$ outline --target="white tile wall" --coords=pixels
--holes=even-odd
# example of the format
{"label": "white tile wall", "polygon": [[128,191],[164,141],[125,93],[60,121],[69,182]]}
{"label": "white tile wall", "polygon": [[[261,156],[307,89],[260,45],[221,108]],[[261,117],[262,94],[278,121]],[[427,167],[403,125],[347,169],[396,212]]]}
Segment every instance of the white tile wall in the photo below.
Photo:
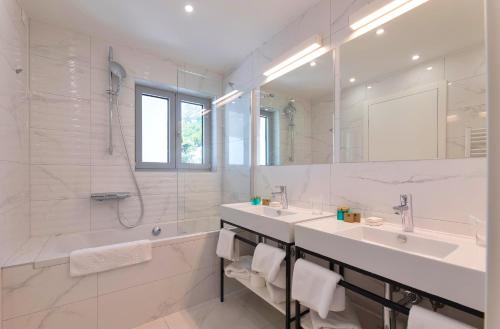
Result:
{"label": "white tile wall", "polygon": [[[290,200],[297,205],[310,206],[312,200],[324,201],[331,208],[345,204],[370,213],[382,215],[390,220],[398,220],[390,212],[390,208],[400,193],[407,191],[414,194],[418,220],[417,225],[439,230],[467,234],[471,234],[471,226],[468,221],[468,215],[474,215],[485,218],[486,204],[486,163],[484,159],[458,160],[377,163],[266,167],[256,167],[255,172],[255,186],[257,194],[268,195],[275,185],[285,185],[289,186]],[[323,0],[257,49],[232,73],[225,80],[249,88],[254,88],[260,85],[263,79],[262,72],[279,56],[312,35],[319,34],[336,49],[350,33],[348,25],[348,16],[370,1],[366,0]],[[455,108],[464,113],[476,113],[484,107],[484,67],[484,55],[482,49],[471,48],[432,64],[436,68],[432,72],[452,82],[450,96],[450,112]],[[422,76],[408,75],[398,82],[398,89],[403,84],[410,85],[423,80]],[[353,93],[343,100],[354,105],[365,96],[366,87],[362,93]],[[468,89],[465,99],[457,96],[462,94],[452,88]],[[461,131],[466,116],[456,125],[461,125],[457,129]],[[356,125],[356,119],[351,117],[354,128]],[[394,84],[387,84],[386,88],[394,88]],[[330,23],[328,19],[328,13],[332,13]]]}
{"label": "white tile wall", "polygon": [[[153,249],[153,259],[149,262],[106,272],[79,277],[69,276],[69,263],[33,269],[33,264],[15,266],[2,269],[3,284],[1,293],[3,301],[3,312],[2,317],[4,328],[13,329],[37,328],[64,329],[70,328],[95,329],[130,329],[149,321],[216,297],[218,290],[218,275],[217,258],[214,252],[218,234],[211,233],[187,238],[173,238]],[[235,288],[228,284],[229,292]]]}
{"label": "white tile wall", "polygon": [[[31,208],[32,216],[31,232],[33,236],[114,228],[119,228],[116,203],[101,203],[89,201],[89,197],[92,192],[125,191],[131,192],[132,197],[120,203],[120,216],[133,223],[139,215],[139,199],[128,168],[125,150],[121,137],[117,115],[114,116],[113,127],[114,155],[108,155],[108,99],[105,92],[108,88],[107,58],[109,45],[113,45],[115,59],[123,65],[129,74],[121,89],[119,101],[126,146],[131,156],[130,163],[135,164],[135,95],[134,86],[136,81],[145,81],[163,87],[185,87],[209,96],[220,95],[221,77],[204,69],[181,67],[203,74],[204,78],[178,72],[179,66],[167,58],[128,46],[119,45],[87,35],[32,20],[30,24],[31,100],[31,119],[30,127],[31,149]],[[172,172],[137,172],[137,176],[145,201],[144,223],[163,222],[188,219],[204,220],[214,215],[220,202],[221,173],[188,174]]]}
{"label": "white tile wall", "polygon": [[[27,74],[28,70],[27,55],[27,26],[23,18],[23,13],[16,0],[0,0],[0,156],[0,266],[29,238],[29,132],[28,128],[29,112],[27,93]],[[15,69],[22,69],[21,73],[16,73]]]}

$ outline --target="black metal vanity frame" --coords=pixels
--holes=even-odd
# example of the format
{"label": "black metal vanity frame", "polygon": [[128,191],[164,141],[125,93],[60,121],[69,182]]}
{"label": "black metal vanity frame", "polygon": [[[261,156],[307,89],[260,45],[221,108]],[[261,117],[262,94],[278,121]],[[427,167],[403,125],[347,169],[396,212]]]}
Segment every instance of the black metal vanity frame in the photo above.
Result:
{"label": "black metal vanity frame", "polygon": [[[296,318],[300,319],[300,317],[291,317],[291,282],[292,248],[295,243],[286,242],[259,232],[254,231],[244,227],[222,219],[220,221],[220,228],[223,229],[225,224],[255,235],[258,237],[258,241],[261,242],[266,239],[276,242],[279,246],[283,246],[286,254],[285,258],[286,270],[286,283],[285,320],[285,329],[291,329],[291,324]],[[220,302],[224,302],[224,259],[220,257]],[[258,243],[237,235],[234,238],[251,246],[256,247]]]}
{"label": "black metal vanity frame", "polygon": [[[344,275],[344,270],[348,269],[403,289],[412,291],[435,302],[437,302],[443,305],[449,306],[469,314],[482,318],[484,318],[484,312],[479,311],[455,302],[443,298],[411,287],[370,272],[330,258],[314,252],[295,246],[295,255],[296,259],[305,258],[306,255],[310,255],[328,262],[330,270],[334,270],[336,264],[338,267],[339,274]],[[410,309],[389,299],[382,297],[356,285],[350,283],[342,279],[338,284],[352,291],[393,310],[408,316]],[[297,314],[301,307],[299,302],[295,300],[295,309]],[[300,316],[296,320],[296,329],[301,329]]]}

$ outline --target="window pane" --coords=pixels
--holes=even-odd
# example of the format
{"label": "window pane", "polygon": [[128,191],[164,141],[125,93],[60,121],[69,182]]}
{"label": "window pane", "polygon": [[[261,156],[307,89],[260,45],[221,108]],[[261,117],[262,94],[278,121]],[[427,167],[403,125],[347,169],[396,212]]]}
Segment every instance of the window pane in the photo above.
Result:
{"label": "window pane", "polygon": [[169,139],[169,100],[167,99],[146,95],[142,95],[142,162],[169,163],[168,151]]}
{"label": "window pane", "polygon": [[259,165],[267,165],[268,143],[268,138],[267,134],[268,128],[268,118],[266,117],[261,116],[260,118],[259,127],[260,127],[259,132],[259,141],[260,145],[259,146]]}
{"label": "window pane", "polygon": [[183,163],[192,164],[203,164],[203,109],[203,105],[185,102],[181,102],[181,138],[182,142],[181,157]]}

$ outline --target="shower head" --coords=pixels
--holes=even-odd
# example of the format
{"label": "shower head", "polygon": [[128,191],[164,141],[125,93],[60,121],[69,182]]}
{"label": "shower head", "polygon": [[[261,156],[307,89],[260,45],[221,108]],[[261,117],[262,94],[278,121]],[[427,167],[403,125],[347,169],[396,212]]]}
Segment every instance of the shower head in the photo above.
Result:
{"label": "shower head", "polygon": [[117,77],[119,81],[120,81],[126,78],[126,72],[122,65],[114,61],[110,61],[109,66],[110,71],[113,76]]}
{"label": "shower head", "polygon": [[290,125],[294,123],[294,117],[297,111],[292,101],[291,103],[291,100],[283,110],[283,112],[286,117],[289,121]]}

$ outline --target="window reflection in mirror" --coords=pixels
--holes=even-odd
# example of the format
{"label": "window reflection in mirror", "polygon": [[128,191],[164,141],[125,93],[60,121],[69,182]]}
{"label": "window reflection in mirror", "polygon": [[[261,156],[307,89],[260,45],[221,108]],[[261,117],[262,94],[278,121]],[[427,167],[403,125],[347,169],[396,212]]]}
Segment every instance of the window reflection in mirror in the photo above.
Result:
{"label": "window reflection in mirror", "polygon": [[260,110],[257,130],[258,134],[258,165],[295,165],[331,163],[333,158],[333,132],[334,92],[334,73],[332,52],[328,52],[320,57],[260,87]]}
{"label": "window reflection in mirror", "polygon": [[486,88],[483,5],[482,1],[459,0],[432,0],[379,28],[343,44],[340,48],[340,68],[341,92],[336,140],[340,142],[336,147],[338,161],[345,162],[435,159],[475,157],[486,157],[486,123],[485,94]]}

